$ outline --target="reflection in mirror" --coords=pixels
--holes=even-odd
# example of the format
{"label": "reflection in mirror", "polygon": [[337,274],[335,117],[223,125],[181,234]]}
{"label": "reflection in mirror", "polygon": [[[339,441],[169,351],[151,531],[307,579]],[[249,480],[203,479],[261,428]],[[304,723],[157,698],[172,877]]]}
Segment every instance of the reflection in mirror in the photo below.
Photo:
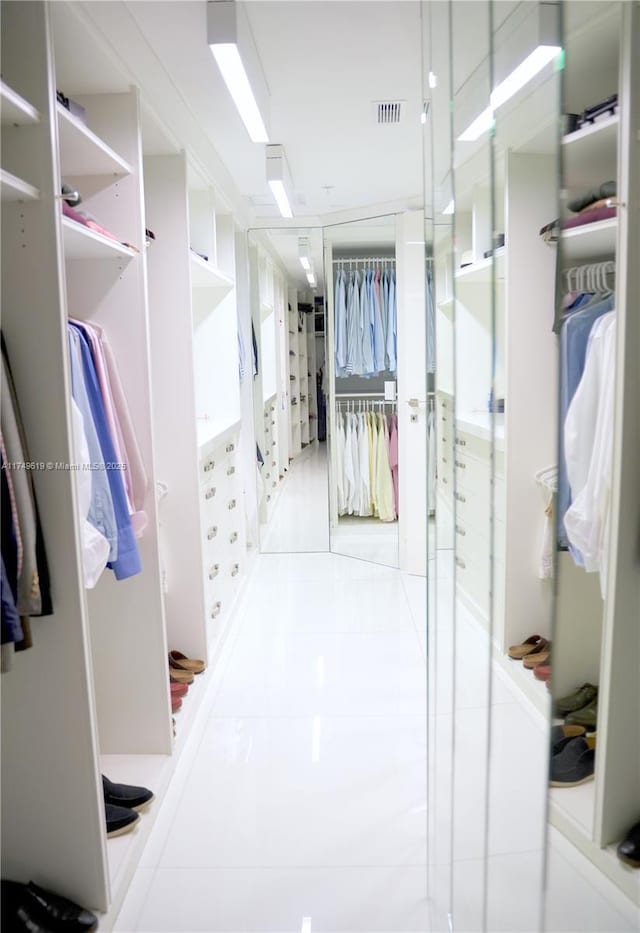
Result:
{"label": "reflection in mirror", "polygon": [[249,258],[253,347],[243,349],[245,378],[253,372],[254,414],[257,444],[257,494],[260,528],[260,548],[263,553],[328,551],[329,547],[327,454],[326,449],[326,411],[324,389],[325,359],[325,340],[322,262],[322,238],[320,230],[288,228],[256,231],[249,233]]}
{"label": "reflection in mirror", "polygon": [[[399,567],[399,522],[397,374],[397,323],[396,232],[395,217],[391,215],[365,221],[325,227],[325,277],[330,294],[328,302],[328,359],[332,361],[329,374],[329,406],[331,463],[330,500],[331,551],[393,567]],[[372,323],[370,340],[365,342],[355,328],[356,308]]]}

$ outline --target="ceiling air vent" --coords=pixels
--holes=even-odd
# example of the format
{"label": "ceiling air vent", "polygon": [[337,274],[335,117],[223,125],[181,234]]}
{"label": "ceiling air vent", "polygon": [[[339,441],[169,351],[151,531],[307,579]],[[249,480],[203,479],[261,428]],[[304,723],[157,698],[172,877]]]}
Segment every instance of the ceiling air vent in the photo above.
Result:
{"label": "ceiling air vent", "polygon": [[373,103],[377,125],[385,125],[398,124],[401,122],[404,110],[403,105],[405,101],[374,101]]}

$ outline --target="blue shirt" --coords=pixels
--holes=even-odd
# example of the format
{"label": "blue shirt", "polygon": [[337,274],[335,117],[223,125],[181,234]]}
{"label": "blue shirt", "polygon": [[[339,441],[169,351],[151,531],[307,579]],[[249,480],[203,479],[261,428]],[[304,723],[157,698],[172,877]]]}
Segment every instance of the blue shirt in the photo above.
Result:
{"label": "blue shirt", "polygon": [[347,340],[346,323],[346,301],[345,274],[343,270],[338,270],[336,274],[334,315],[335,327],[335,354],[336,376],[344,376],[346,365],[346,346]]}
{"label": "blue shirt", "polygon": [[[142,567],[137,544],[132,527],[125,487],[121,470],[116,468],[105,470],[111,494],[116,520],[118,547],[117,559],[108,563],[118,580],[125,579],[141,572]],[[105,413],[101,393],[93,359],[89,345],[80,327],[69,324],[78,334],[82,357],[84,380],[96,431],[102,452],[102,460],[107,465],[119,463]]]}

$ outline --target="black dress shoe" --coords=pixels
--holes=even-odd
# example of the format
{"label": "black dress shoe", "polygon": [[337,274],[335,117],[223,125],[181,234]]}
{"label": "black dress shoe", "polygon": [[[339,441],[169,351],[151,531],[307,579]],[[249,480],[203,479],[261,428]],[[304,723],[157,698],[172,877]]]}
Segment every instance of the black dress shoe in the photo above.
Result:
{"label": "black dress shoe", "polygon": [[127,808],[138,811],[145,810],[154,799],[153,792],[145,787],[114,783],[102,775],[104,798],[106,804]]}
{"label": "black dress shoe", "polygon": [[110,838],[121,835],[133,830],[137,822],[140,818],[138,813],[131,809],[116,805],[106,804],[106,819],[107,837]]}
{"label": "black dress shoe", "polygon": [[2,929],[8,933],[27,931],[31,933],[90,933],[98,928],[98,920],[96,915],[68,899],[52,893],[30,881],[27,885],[14,882],[2,881]]}
{"label": "black dress shoe", "polygon": [[619,858],[627,864],[635,868],[640,868],[640,822],[631,827],[623,841],[617,846],[617,854]]}
{"label": "black dress shoe", "polygon": [[555,787],[572,787],[584,783],[593,778],[595,767],[595,750],[593,741],[580,737],[571,739],[558,754],[551,758],[550,767],[550,786]]}
{"label": "black dress shoe", "polygon": [[571,739],[581,736],[586,737],[586,727],[576,725],[559,725],[551,727],[551,756],[558,755]]}

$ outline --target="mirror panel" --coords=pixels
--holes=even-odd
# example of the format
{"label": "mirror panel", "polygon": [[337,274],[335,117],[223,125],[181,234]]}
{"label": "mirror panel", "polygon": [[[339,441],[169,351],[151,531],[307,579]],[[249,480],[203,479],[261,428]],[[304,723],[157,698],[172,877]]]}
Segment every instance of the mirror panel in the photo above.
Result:
{"label": "mirror panel", "polygon": [[[326,413],[324,388],[325,332],[322,262],[322,237],[320,229],[277,228],[249,232],[249,242],[252,324],[256,347],[245,353],[246,367],[253,375],[254,414],[257,442],[257,493],[261,552],[266,553],[329,551]],[[307,279],[308,272],[316,277],[313,290]]]}

